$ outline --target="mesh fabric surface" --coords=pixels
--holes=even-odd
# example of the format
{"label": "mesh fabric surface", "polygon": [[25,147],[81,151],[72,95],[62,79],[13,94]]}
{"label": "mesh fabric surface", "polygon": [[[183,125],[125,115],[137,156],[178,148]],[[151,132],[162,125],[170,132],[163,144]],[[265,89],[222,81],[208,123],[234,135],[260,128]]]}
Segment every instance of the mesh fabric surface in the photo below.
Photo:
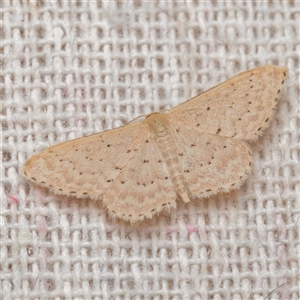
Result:
{"label": "mesh fabric surface", "polygon": [[[299,299],[299,198],[300,192],[299,151],[300,147],[299,128],[299,1],[141,1],[11,1],[3,0],[1,51],[2,132],[1,251],[1,299],[287,299]],[[184,205],[178,202],[178,209],[149,221],[132,226],[122,221],[110,219],[101,203],[54,195],[29,183],[19,175],[20,168],[30,156],[54,144],[122,125],[140,115],[170,108],[246,69],[271,64],[288,67],[289,75],[282,91],[276,116],[262,137],[252,144],[254,160],[253,171],[240,190]]]}

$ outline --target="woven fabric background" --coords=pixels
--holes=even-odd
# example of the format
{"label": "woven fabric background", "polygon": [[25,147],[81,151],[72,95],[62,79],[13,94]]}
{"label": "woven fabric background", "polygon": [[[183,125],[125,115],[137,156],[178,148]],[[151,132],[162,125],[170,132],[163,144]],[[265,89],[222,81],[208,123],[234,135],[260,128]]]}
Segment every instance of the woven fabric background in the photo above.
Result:
{"label": "woven fabric background", "polygon": [[[2,154],[1,229],[1,299],[255,299],[300,299],[299,286],[299,215],[300,179],[299,164],[300,153],[299,76],[299,1],[242,1],[79,1],[3,1],[2,2],[1,31]],[[132,226],[123,221],[111,220],[100,203],[54,195],[29,183],[18,173],[27,158],[51,145],[122,125],[140,115],[172,107],[244,70],[267,64],[288,66],[289,76],[282,91],[276,116],[263,136],[253,144],[254,162],[252,173],[240,190],[185,205],[178,203],[178,209],[143,223]]]}

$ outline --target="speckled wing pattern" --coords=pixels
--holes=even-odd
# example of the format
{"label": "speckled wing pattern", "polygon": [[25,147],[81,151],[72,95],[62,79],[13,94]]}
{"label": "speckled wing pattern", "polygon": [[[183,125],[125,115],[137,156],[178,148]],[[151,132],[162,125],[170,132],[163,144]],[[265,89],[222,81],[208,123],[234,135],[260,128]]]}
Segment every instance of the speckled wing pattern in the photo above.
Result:
{"label": "speckled wing pattern", "polygon": [[118,128],[62,143],[48,148],[29,159],[25,164],[23,169],[23,173],[30,181],[38,183],[39,185],[47,187],[57,194],[61,194],[79,197],[89,197],[95,199],[99,199],[104,192],[109,188],[114,179],[127,164],[135,155],[135,150],[141,146],[142,140],[141,136],[147,135],[148,131],[147,127],[141,123],[137,123]]}
{"label": "speckled wing pattern", "polygon": [[287,73],[287,68],[274,66],[262,66],[239,74],[211,89],[179,105],[168,112],[171,122],[176,129],[185,128],[192,129],[195,133],[205,133],[245,140],[255,140],[269,124],[274,115],[279,93]]}
{"label": "speckled wing pattern", "polygon": [[35,155],[25,163],[22,173],[30,181],[48,188],[55,193],[81,198],[86,197],[96,200],[102,200],[110,215],[134,222],[150,217],[164,209],[176,207],[178,197],[187,202],[196,197],[206,197],[219,192],[226,192],[240,186],[249,173],[252,159],[247,141],[255,140],[269,124],[274,114],[278,95],[288,69],[274,66],[264,66],[244,72],[174,108],[167,113],[152,113],[143,121],[53,146]]}
{"label": "speckled wing pattern", "polygon": [[244,141],[203,133],[195,135],[193,131],[185,128],[181,128],[180,132],[174,131],[176,145],[179,153],[179,157],[185,178],[190,191],[194,197],[207,197],[220,192],[228,192],[232,189],[238,188],[246,178],[251,169],[252,158],[250,147]]}
{"label": "speckled wing pattern", "polygon": [[274,115],[279,93],[287,73],[287,69],[274,66],[263,66],[242,73],[176,107],[168,112],[169,118],[177,147],[183,171],[190,190],[195,197],[208,197],[219,192],[225,192],[240,187],[250,171],[252,161],[251,150],[246,141],[255,140],[269,124]]}
{"label": "speckled wing pattern", "polygon": [[176,193],[169,178],[168,171],[163,159],[151,137],[148,126],[142,123],[134,123],[112,130],[73,140],[50,147],[28,160],[24,165],[23,173],[28,180],[48,188],[55,193],[83,198],[88,197],[95,200],[102,200],[111,215],[125,220],[134,221],[148,218],[162,210],[176,207]]}
{"label": "speckled wing pattern", "polygon": [[164,209],[175,208],[177,196],[173,186],[163,157],[158,150],[149,133],[143,136],[142,145],[137,149],[134,156],[120,172],[116,177],[108,189],[103,195],[103,201],[113,216],[119,217],[125,220],[140,220],[146,218],[151,218],[154,214],[159,212]]}

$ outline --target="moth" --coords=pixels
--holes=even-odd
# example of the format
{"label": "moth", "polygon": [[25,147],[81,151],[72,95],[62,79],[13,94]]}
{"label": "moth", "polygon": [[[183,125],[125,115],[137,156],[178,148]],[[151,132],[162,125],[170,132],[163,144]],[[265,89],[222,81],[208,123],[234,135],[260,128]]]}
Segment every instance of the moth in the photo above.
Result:
{"label": "moth", "polygon": [[48,148],[29,159],[23,167],[22,174],[30,181],[47,188],[56,194],[101,200],[111,216],[134,222],[149,218],[165,209],[175,208],[177,199],[187,203],[193,199],[206,197],[239,188],[251,170],[252,156],[248,142],[256,140],[269,125],[274,115],[279,94],[287,74],[287,68],[268,65],[243,72],[230,79],[166,112],[155,112],[150,114],[142,121],[59,144]]}

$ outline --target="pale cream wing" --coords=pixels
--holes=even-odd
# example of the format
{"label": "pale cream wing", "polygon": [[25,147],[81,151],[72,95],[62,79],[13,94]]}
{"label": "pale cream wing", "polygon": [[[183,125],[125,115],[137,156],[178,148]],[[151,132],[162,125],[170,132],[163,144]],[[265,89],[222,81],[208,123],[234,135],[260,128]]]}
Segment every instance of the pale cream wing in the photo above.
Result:
{"label": "pale cream wing", "polygon": [[103,195],[103,202],[111,215],[127,220],[133,223],[140,220],[151,217],[162,210],[176,207],[177,194],[172,183],[164,160],[157,146],[152,139],[151,134],[143,136],[143,145],[137,149],[133,158],[121,169],[119,174],[113,181],[110,187]]}
{"label": "pale cream wing", "polygon": [[111,130],[73,140],[50,147],[34,156],[26,162],[22,171],[24,176],[29,180],[35,183],[48,188],[57,194],[62,194],[79,197],[88,197],[96,200],[102,198],[103,192],[110,188],[115,178],[119,175],[121,171],[134,157],[144,141],[144,137],[149,134],[148,126],[142,123],[135,123]]}
{"label": "pale cream wing", "polygon": [[174,108],[168,112],[172,124],[178,131],[182,128],[187,128],[191,129],[196,133],[205,133],[216,134],[220,136],[233,137],[238,139],[253,140],[257,138],[268,125],[273,116],[277,101],[278,96],[287,73],[287,69],[282,67],[272,66],[263,66],[242,73]]}
{"label": "pale cream wing", "polygon": [[184,128],[179,132],[173,129],[175,140],[178,151],[178,155],[186,182],[192,195],[196,197],[207,197],[220,192],[228,192],[229,190],[239,188],[242,183],[246,178],[251,169],[251,151],[246,142],[230,138],[204,133],[195,134],[191,129]]}

